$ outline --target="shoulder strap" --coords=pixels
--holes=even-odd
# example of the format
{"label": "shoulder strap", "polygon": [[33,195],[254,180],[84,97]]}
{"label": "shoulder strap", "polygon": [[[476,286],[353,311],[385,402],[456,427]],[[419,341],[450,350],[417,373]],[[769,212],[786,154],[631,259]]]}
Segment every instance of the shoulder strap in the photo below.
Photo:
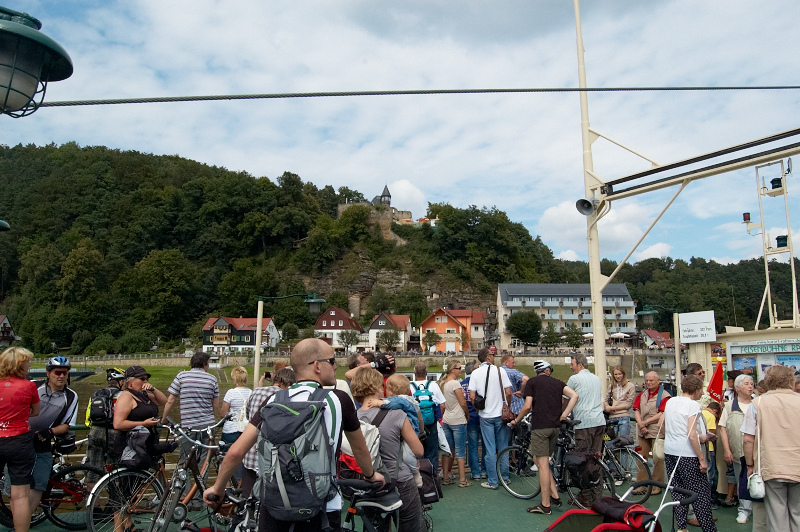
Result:
{"label": "shoulder strap", "polygon": [[664,388],[663,384],[659,386],[659,387],[656,404],[656,412],[660,406],[664,390]]}
{"label": "shoulder strap", "polygon": [[500,373],[501,371],[498,367],[498,378],[500,389],[500,393],[503,399],[503,403],[509,406],[506,397],[506,393],[504,392],[504,388],[502,384],[502,377]]}
{"label": "shoulder strap", "polygon": [[387,409],[379,409],[378,413],[375,417],[370,423],[376,427],[380,427],[380,425],[388,414],[389,410]]}
{"label": "shoulder strap", "polygon": [[491,367],[493,367],[492,365],[488,365],[487,368],[487,373],[485,385],[484,390],[484,396],[485,398],[487,394],[488,396],[488,386],[490,371]]}
{"label": "shoulder strap", "polygon": [[426,381],[424,388],[426,391],[429,391],[429,386],[431,382],[430,380]]}

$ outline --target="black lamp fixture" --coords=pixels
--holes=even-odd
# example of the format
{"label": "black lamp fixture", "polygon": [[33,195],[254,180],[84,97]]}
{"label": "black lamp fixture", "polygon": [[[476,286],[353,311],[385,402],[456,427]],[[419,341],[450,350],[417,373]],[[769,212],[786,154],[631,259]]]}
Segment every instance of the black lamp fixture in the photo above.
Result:
{"label": "black lamp fixture", "polygon": [[66,51],[52,39],[39,31],[42,25],[40,21],[29,15],[0,6],[0,113],[16,118],[31,114],[36,111],[43,100],[48,82],[64,80],[73,74],[73,63]]}

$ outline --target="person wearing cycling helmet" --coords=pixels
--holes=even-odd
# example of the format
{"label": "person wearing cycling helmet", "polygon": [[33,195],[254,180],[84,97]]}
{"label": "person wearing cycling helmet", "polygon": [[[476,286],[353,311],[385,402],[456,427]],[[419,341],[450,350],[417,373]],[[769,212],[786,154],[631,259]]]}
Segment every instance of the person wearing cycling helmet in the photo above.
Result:
{"label": "person wearing cycling helmet", "polygon": [[[106,464],[115,464],[119,458],[117,452],[117,443],[120,433],[113,428],[113,416],[114,406],[123,390],[125,379],[124,370],[117,368],[108,368],[106,372],[107,387],[96,390],[92,395],[87,406],[85,419],[86,425],[91,427],[89,432],[86,456],[86,462],[105,471]],[[91,483],[97,482],[97,477],[94,473],[89,472],[86,479]]]}
{"label": "person wearing cycling helmet", "polygon": [[31,430],[34,434],[33,443],[36,454],[36,459],[33,470],[33,480],[29,496],[30,505],[32,513],[38,506],[43,492],[47,486],[53,464],[52,447],[53,436],[66,434],[70,426],[76,424],[77,414],[77,394],[67,386],[71,364],[68,358],[61,356],[56,356],[49,359],[46,366],[46,380],[36,382],[40,401],[40,412],[38,416],[29,418]]}
{"label": "person wearing cycling helmet", "polygon": [[[563,382],[551,376],[552,366],[544,360],[538,360],[534,362],[536,377],[528,379],[523,394],[525,402],[517,417],[511,422],[514,426],[531,411],[531,440],[530,449],[539,471],[542,498],[539,505],[528,508],[527,512],[547,515],[551,514],[551,505],[561,506],[561,502],[549,468],[549,458],[555,449],[561,423],[572,411],[578,400],[578,394]],[[562,396],[566,396],[569,401],[562,413]]]}

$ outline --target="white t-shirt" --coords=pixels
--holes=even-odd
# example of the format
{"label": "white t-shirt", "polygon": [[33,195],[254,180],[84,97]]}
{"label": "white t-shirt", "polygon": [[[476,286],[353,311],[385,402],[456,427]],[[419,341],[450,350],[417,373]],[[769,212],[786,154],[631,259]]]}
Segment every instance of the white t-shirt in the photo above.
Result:
{"label": "white t-shirt", "polygon": [[427,389],[432,393],[433,397],[433,401],[438,405],[445,404],[445,398],[437,382],[435,381],[419,380],[415,380],[410,382],[410,391],[412,396],[417,389],[420,385],[424,387],[426,383],[430,382]]}
{"label": "white t-shirt", "polygon": [[666,403],[664,425],[665,435],[665,454],[686,457],[697,457],[688,439],[688,425],[690,420],[694,418],[694,426],[698,434],[705,434],[705,425],[698,402],[686,397],[681,396],[672,398]]}
{"label": "white t-shirt", "polygon": [[230,405],[229,413],[233,414],[233,420],[224,422],[222,432],[227,434],[230,433],[238,432],[236,420],[239,416],[239,412],[244,408],[252,392],[252,390],[246,387],[236,387],[228,390],[222,400]]}
{"label": "white t-shirt", "polygon": [[[497,418],[501,416],[505,388],[511,388],[511,384],[506,372],[488,362],[484,362],[481,366],[474,370],[470,377],[468,388],[470,392],[474,391],[486,398],[486,409],[478,411],[479,417],[484,418]],[[487,371],[490,372],[487,387]],[[502,389],[500,382],[502,378]],[[497,378],[499,373],[500,379]]]}

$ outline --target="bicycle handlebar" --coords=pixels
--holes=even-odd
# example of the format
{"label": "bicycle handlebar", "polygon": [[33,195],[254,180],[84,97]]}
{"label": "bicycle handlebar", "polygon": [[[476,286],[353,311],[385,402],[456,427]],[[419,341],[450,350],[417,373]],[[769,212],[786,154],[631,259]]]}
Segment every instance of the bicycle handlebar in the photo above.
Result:
{"label": "bicycle handlebar", "polygon": [[[680,501],[676,501],[682,506],[687,506],[695,502],[698,496],[699,495],[695,492],[674,486],[670,486],[670,489],[686,497]],[[667,485],[664,483],[652,480],[644,480],[635,482],[631,485],[631,489],[635,489],[644,486],[653,486],[661,488],[663,490],[667,490]]]}
{"label": "bicycle handlebar", "polygon": [[[216,450],[223,452],[227,448],[228,444],[224,442],[220,442],[215,445],[208,445],[202,442],[193,438],[183,430],[180,423],[176,423],[169,417],[166,418],[167,424],[165,426],[171,434],[172,434],[177,438],[181,438],[191,443],[192,445],[210,450]],[[232,415],[229,414],[213,425],[198,429],[190,429],[189,432],[197,432],[208,431],[221,425],[226,421],[232,419]]]}

